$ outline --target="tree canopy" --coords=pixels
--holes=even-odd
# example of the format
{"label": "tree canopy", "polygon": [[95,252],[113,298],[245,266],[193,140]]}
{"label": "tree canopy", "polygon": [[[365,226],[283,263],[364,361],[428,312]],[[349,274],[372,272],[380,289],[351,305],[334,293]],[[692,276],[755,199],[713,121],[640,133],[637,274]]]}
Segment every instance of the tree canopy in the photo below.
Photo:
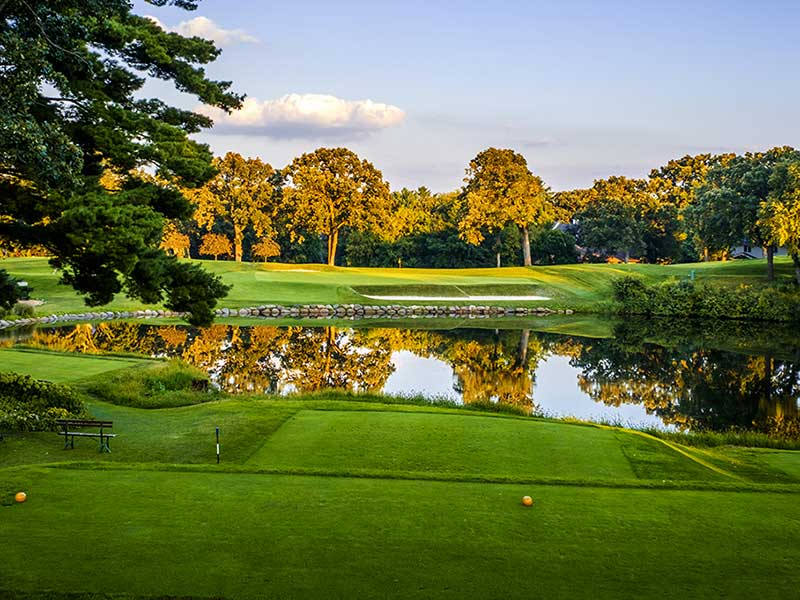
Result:
{"label": "tree canopy", "polygon": [[273,229],[274,195],[275,191],[274,180],[276,173],[272,166],[255,157],[246,159],[237,153],[229,152],[222,158],[214,158],[213,165],[219,172],[202,187],[190,193],[190,197],[197,205],[195,219],[200,226],[209,229],[220,219],[231,226],[233,230],[233,241],[234,259],[240,262],[242,258],[242,248],[245,230],[250,226],[258,237],[274,233]]}
{"label": "tree canopy", "polygon": [[[62,281],[84,294],[88,305],[106,304],[120,291],[149,303],[164,301],[167,308],[191,312],[191,323],[210,323],[216,301],[226,293],[226,286],[197,266],[181,263],[158,248],[165,219],[187,218],[193,209],[178,189],[197,187],[214,175],[209,148],[187,138],[213,123],[207,117],[166,104],[160,99],[143,97],[142,88],[149,77],[170,82],[179,90],[226,111],[240,106],[242,97],[229,91],[229,82],[209,80],[202,67],[220,54],[211,41],[166,32],[152,20],[132,13],[128,0],[61,0],[57,2],[0,2],[0,227],[0,237],[26,246],[41,244],[53,254],[52,264],[63,271]],[[150,0],[149,4],[194,10],[199,2],[187,0]],[[117,189],[106,189],[99,180],[109,171],[119,179]],[[158,176],[157,181],[136,171],[141,167]]]}
{"label": "tree canopy", "polygon": [[459,225],[462,238],[471,243],[477,244],[483,241],[485,233],[499,232],[512,223],[518,226],[523,234],[524,265],[531,266],[529,226],[542,224],[554,218],[555,214],[549,201],[547,191],[541,179],[530,172],[524,157],[510,149],[487,148],[471,160],[466,171],[465,183],[462,193],[465,211]]}
{"label": "tree canopy", "polygon": [[699,238],[710,248],[726,249],[748,240],[753,245],[766,247],[768,259],[768,278],[773,278],[772,257],[774,248],[769,229],[764,227],[764,220],[760,218],[763,204],[768,201],[771,191],[771,183],[777,181],[771,177],[779,164],[791,161],[800,161],[800,152],[790,147],[777,147],[767,151],[737,156],[716,165],[708,171],[706,182],[697,191],[697,200],[688,213]]}
{"label": "tree canopy", "polygon": [[334,265],[339,236],[342,229],[346,227],[359,231],[371,230],[378,231],[386,227],[385,223],[392,219],[389,186],[383,179],[382,173],[369,162],[361,159],[353,152],[345,148],[321,148],[298,157],[283,171],[289,185],[284,191],[284,198],[288,203],[294,217],[290,226],[295,232],[298,225],[302,225],[306,230],[327,236],[327,265]]}
{"label": "tree canopy", "polygon": [[800,284],[800,160],[790,160],[777,164],[770,178],[769,184],[770,192],[766,201],[762,202],[759,212],[759,222],[771,244],[786,246],[793,259],[797,283]]}
{"label": "tree canopy", "polygon": [[231,242],[225,235],[214,233],[208,233],[203,236],[199,250],[201,254],[206,255],[213,256],[216,261],[220,255],[231,255],[233,250]]}
{"label": "tree canopy", "polygon": [[624,252],[626,263],[633,252],[644,252],[646,224],[642,217],[643,209],[648,203],[648,187],[646,181],[618,176],[614,176],[604,180],[597,180],[592,190],[595,197],[575,216],[580,226],[580,239],[583,245],[595,249],[601,249],[608,252]]}

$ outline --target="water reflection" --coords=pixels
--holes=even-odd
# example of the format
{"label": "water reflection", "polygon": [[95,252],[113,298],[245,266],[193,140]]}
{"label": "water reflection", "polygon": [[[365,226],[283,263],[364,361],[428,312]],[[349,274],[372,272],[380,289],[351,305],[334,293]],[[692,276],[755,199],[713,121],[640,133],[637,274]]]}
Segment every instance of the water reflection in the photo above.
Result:
{"label": "water reflection", "polygon": [[[732,427],[800,437],[798,406],[800,395],[800,354],[793,332],[771,332],[769,337],[741,329],[741,324],[719,327],[713,332],[649,322],[627,322],[617,327],[613,338],[590,338],[520,330],[465,329],[437,331],[402,329],[360,329],[217,325],[199,330],[188,326],[113,322],[31,330],[26,343],[62,350],[81,352],[132,352],[153,356],[178,357],[210,373],[217,385],[228,391],[281,393],[335,388],[353,391],[382,391],[443,395],[466,403],[485,401],[508,403],[547,414],[627,421],[682,429],[723,431]],[[537,382],[537,376],[546,375],[547,381]]]}

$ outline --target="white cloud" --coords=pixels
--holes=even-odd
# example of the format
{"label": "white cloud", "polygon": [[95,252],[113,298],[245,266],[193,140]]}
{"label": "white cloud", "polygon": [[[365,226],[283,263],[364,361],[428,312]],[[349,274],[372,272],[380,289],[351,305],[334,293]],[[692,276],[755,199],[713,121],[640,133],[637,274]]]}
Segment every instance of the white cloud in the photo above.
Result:
{"label": "white cloud", "polygon": [[224,133],[252,133],[277,138],[313,138],[362,136],[370,132],[398,125],[405,119],[405,112],[397,106],[365,100],[344,100],[331,95],[292,93],[273,100],[260,101],[254,98],[246,98],[241,109],[229,114],[219,109],[202,106],[196,110],[214,119],[216,126],[215,130]]}
{"label": "white cloud", "polygon": [[200,16],[194,18],[190,20],[181,22],[177,25],[172,27],[167,26],[157,18],[151,15],[146,15],[146,17],[154,22],[165,31],[177,33],[186,37],[198,37],[213,41],[217,46],[222,47],[233,45],[239,43],[255,43],[259,42],[258,38],[251,35],[240,29],[225,29],[219,26],[212,20],[206,17]]}

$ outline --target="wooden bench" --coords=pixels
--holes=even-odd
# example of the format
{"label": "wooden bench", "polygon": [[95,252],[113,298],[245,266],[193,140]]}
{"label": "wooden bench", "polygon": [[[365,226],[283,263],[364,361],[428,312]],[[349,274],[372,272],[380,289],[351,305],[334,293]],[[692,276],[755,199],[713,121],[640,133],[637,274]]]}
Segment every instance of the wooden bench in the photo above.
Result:
{"label": "wooden bench", "polygon": [[[70,448],[74,450],[74,441],[75,437],[86,437],[99,438],[100,443],[99,452],[110,452],[109,440],[115,436],[115,434],[104,431],[113,427],[113,421],[104,421],[80,419],[62,419],[55,422],[63,429],[58,434],[64,436],[65,445],[64,449]],[[76,431],[76,429],[91,428],[99,428],[99,432]]]}

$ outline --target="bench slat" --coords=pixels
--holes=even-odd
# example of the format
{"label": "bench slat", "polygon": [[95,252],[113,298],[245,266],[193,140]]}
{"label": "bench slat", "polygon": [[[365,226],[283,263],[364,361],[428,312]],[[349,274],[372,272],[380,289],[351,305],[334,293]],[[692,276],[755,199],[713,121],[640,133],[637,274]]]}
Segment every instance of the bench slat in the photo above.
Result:
{"label": "bench slat", "polygon": [[56,422],[58,426],[65,427],[113,427],[113,421],[104,421],[82,420],[57,420]]}

